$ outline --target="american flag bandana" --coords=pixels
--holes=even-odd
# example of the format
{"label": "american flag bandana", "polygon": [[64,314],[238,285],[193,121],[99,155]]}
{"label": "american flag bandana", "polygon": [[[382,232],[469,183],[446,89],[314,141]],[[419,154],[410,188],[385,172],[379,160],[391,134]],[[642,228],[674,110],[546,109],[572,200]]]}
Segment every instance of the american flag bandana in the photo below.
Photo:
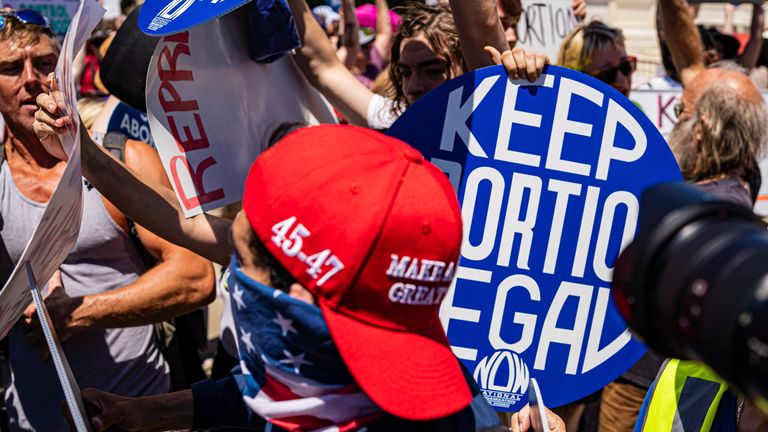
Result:
{"label": "american flag bandana", "polygon": [[343,432],[357,430],[382,416],[382,412],[357,385],[342,360],[331,338],[329,330],[318,307],[293,298],[285,293],[255,281],[241,272],[234,257],[230,265],[228,281],[232,311],[238,338],[238,349],[246,384],[243,390],[243,398],[251,410],[274,425],[289,431]]}

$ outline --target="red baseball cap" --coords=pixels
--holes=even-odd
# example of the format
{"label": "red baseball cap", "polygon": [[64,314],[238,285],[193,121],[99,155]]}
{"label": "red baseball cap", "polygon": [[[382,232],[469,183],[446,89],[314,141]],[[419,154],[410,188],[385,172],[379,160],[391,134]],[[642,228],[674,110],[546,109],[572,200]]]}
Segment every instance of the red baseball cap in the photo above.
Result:
{"label": "red baseball cap", "polygon": [[445,174],[407,144],[374,131],[352,126],[323,125],[301,129],[290,134],[255,161],[246,180],[243,209],[256,235],[285,268],[316,297],[337,348],[357,383],[375,403],[388,413],[410,420],[428,420],[448,416],[468,406],[472,397],[458,361],[452,352],[438,317],[439,306],[447,291],[456,269],[462,238],[461,214],[456,195]]}

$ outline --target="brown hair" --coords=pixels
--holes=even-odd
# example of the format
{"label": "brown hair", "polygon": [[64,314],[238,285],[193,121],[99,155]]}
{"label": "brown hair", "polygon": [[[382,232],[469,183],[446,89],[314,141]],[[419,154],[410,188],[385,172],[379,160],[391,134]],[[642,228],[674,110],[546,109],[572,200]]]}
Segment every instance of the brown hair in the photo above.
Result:
{"label": "brown hair", "polygon": [[508,15],[515,18],[515,20],[519,20],[519,19],[522,14],[522,6],[520,0],[497,0],[502,10]]}
{"label": "brown hair", "polygon": [[[5,25],[0,31],[0,41],[15,40],[24,44],[35,44],[39,42],[41,35],[49,37],[52,46],[58,54],[60,47],[58,41],[49,34],[50,30],[35,24],[24,23],[14,18],[6,18]],[[16,11],[12,8],[0,8],[0,14],[12,14]]]}
{"label": "brown hair", "polygon": [[403,20],[398,32],[395,36],[391,51],[391,61],[389,67],[389,73],[394,92],[393,114],[400,115],[408,106],[402,87],[403,77],[398,66],[403,40],[421,35],[427,40],[437,57],[447,63],[449,67],[449,79],[464,72],[466,68],[462,54],[457,29],[449,6],[445,4],[430,6],[418,3],[410,3],[406,6],[394,9],[399,13]]}

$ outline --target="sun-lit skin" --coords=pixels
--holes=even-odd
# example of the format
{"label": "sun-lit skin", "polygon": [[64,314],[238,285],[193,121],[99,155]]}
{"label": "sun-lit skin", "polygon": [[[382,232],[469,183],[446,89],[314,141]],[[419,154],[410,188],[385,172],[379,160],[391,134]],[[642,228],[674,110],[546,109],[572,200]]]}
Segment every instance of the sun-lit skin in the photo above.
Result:
{"label": "sun-lit skin", "polygon": [[49,91],[47,77],[55,68],[59,51],[55,43],[49,36],[41,34],[36,41],[23,43],[15,39],[0,42],[0,110],[3,114],[6,121],[12,129],[32,130],[32,124],[34,120],[34,114],[37,110],[36,98],[39,94]]}
{"label": "sun-lit skin", "polygon": [[698,100],[713,83],[725,84],[733,88],[746,101],[757,103],[761,97],[758,89],[747,76],[739,72],[726,70],[717,68],[703,70],[685,87],[681,97],[681,101],[683,105],[683,110],[678,119],[679,122],[684,122],[692,118],[695,114],[695,105]]}
{"label": "sun-lit skin", "polygon": [[[607,69],[618,66],[622,60],[627,56],[625,49],[618,45],[609,45],[596,54],[588,66],[584,68],[583,72],[591,75],[595,75]],[[624,95],[629,96],[632,84],[631,75],[625,75],[619,70],[616,75],[616,79],[610,85]]]}
{"label": "sun-lit skin", "polygon": [[397,65],[403,76],[402,89],[409,104],[412,104],[427,92],[437,87],[453,77],[459,75],[461,71],[452,70],[448,63],[443,59],[437,56],[425,37],[419,34],[415,37],[404,39],[401,46],[400,58]]}

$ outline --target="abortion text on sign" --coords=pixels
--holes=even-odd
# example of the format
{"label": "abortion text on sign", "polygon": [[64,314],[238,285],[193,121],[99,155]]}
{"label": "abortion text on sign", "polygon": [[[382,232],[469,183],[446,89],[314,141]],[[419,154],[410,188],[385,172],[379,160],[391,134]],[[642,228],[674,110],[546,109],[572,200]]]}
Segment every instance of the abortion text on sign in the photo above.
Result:
{"label": "abortion text on sign", "polygon": [[440,314],[455,352],[474,374],[487,399],[500,410],[519,410],[527,398],[528,378],[536,377],[550,405],[557,406],[584,397],[611,381],[637,360],[645,349],[631,338],[610,299],[610,283],[613,263],[620,249],[633,238],[637,221],[638,197],[644,188],[659,181],[679,179],[679,171],[663,139],[639,110],[616,91],[582,74],[555,67],[530,87],[508,80],[501,68],[490,68],[456,79],[412,107],[393,127],[389,133],[417,146],[430,160],[444,170],[459,193],[465,230],[461,262]]}
{"label": "abortion text on sign", "polygon": [[557,57],[558,49],[568,33],[579,24],[573,12],[570,0],[522,0],[523,13],[517,26],[518,38],[518,45],[532,52],[541,52],[548,55],[554,61]]}

